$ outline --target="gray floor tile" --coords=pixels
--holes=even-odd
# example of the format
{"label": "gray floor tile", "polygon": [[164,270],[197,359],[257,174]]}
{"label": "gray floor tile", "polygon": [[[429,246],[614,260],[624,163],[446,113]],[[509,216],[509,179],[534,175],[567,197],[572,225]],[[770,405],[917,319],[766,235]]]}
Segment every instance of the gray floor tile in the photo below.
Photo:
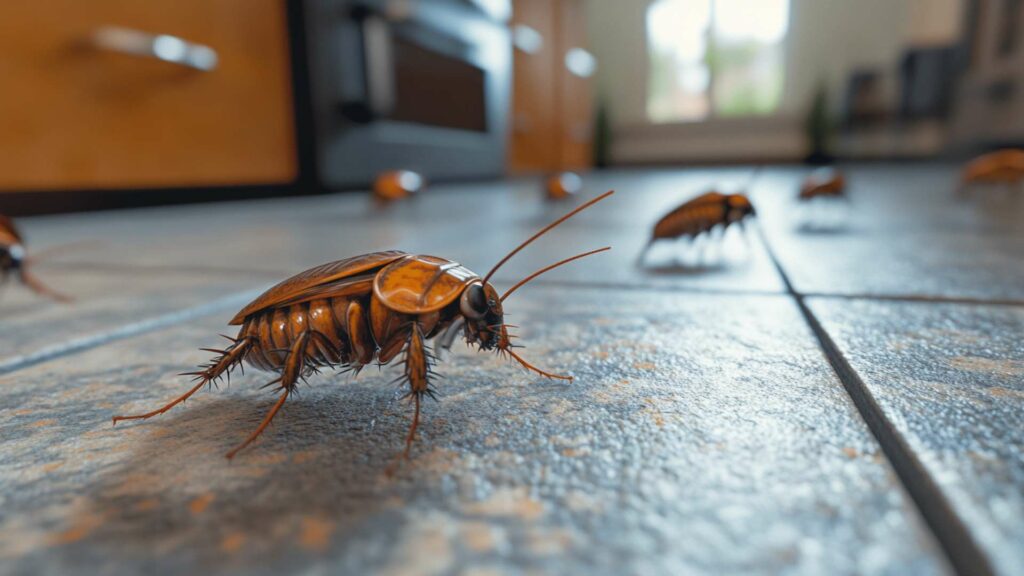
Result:
{"label": "gray floor tile", "polygon": [[255,295],[252,291],[267,286],[270,279],[266,274],[240,274],[186,273],[174,271],[132,273],[123,269],[104,270],[41,266],[36,274],[53,287],[75,298],[72,303],[58,303],[42,298],[15,284],[8,287],[0,297],[0,371],[5,371],[34,356],[56,351],[66,346],[104,337],[110,333],[179,313],[198,306],[208,307],[226,299],[225,306],[241,307],[247,299],[241,292],[249,292],[248,299]]}
{"label": "gray floor tile", "polygon": [[110,428],[110,414],[149,407],[180,391],[186,383],[174,374],[205,358],[195,347],[214,345],[226,315],[123,341],[0,377],[0,434],[5,438],[0,469],[0,562],[11,571],[98,573],[388,573],[448,573],[458,569],[565,573],[928,574],[948,571],[933,542],[805,327],[792,302],[781,296],[728,297],[657,292],[538,288],[508,306],[532,360],[578,377],[571,385],[539,380],[491,357],[460,349],[443,366],[442,402],[427,404],[422,435],[411,460],[389,477],[385,472],[401,447],[410,414],[404,403],[387,404],[394,370],[367,371],[354,382],[319,376],[286,406],[265,438],[229,464],[221,456],[257,424],[272,398],[255,390],[269,376],[248,372],[226,390],[202,394],[186,406],[146,423]]}
{"label": "gray floor tile", "polygon": [[1024,307],[853,301],[815,298],[811,307],[871,392],[885,414],[907,442],[1002,574],[1020,574],[1024,565],[1024,445],[1024,347],[1020,344],[1024,326]]}

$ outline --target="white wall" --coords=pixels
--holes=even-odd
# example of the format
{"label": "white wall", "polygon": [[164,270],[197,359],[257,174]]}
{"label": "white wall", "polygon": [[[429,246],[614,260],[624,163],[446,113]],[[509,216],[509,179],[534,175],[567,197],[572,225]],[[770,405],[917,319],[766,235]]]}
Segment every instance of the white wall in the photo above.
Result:
{"label": "white wall", "polygon": [[895,70],[906,46],[940,44],[958,38],[963,0],[791,0],[790,28],[787,43],[787,75],[782,105],[775,117],[744,120],[712,121],[700,124],[650,125],[646,117],[647,59],[645,35],[645,11],[651,0],[589,0],[588,21],[591,48],[598,60],[597,97],[608,106],[614,134],[612,153],[614,161],[625,163],[743,160],[748,159],[783,160],[800,158],[805,153],[802,126],[804,116],[818,84],[825,81],[834,109],[838,106],[850,72],[863,66],[889,70],[883,88],[893,102],[896,96]]}

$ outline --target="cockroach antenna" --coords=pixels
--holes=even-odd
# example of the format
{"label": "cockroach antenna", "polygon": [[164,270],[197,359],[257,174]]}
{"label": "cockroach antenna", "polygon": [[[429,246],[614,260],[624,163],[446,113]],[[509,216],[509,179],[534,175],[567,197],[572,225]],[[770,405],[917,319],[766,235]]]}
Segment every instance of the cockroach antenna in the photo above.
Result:
{"label": "cockroach antenna", "polygon": [[486,284],[496,271],[516,254],[536,240],[548,232],[582,211],[612,195],[615,191],[611,190],[581,205],[542,229],[536,233],[510,252],[497,263],[486,275],[483,279],[483,283]]}

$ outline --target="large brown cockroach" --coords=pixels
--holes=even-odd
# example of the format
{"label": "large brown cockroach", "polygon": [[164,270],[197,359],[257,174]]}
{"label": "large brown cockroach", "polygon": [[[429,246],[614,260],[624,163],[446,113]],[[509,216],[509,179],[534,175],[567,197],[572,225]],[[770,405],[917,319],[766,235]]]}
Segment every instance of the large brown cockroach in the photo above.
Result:
{"label": "large brown cockroach", "polygon": [[802,183],[798,197],[799,201],[809,201],[816,198],[831,198],[848,199],[845,193],[845,178],[840,171],[828,168],[822,168],[811,173]]}
{"label": "large brown cockroach", "polygon": [[652,244],[661,239],[695,238],[702,234],[709,233],[719,225],[723,231],[733,224],[741,224],[746,217],[757,215],[746,194],[724,194],[712,191],[701,195],[683,204],[662,217],[655,225],[650,239],[640,254],[641,261]]}
{"label": "large brown cockroach", "polygon": [[500,260],[483,278],[455,262],[434,256],[413,255],[398,251],[375,252],[322,265],[297,274],[268,290],[236,314],[229,324],[242,327],[224,350],[204,349],[217,354],[210,363],[191,373],[197,382],[190,390],[157,410],[133,416],[114,416],[113,421],[148,418],[163,413],[230,372],[243,362],[280,375],[265,386],[277,385],[281,395],[254,432],[227,455],[228,459],[255,440],[271,421],[300,381],[324,367],[343,367],[355,374],[368,363],[387,364],[403,352],[404,372],[398,379],[407,383],[416,408],[406,441],[405,456],[409,453],[419,422],[421,397],[436,397],[431,370],[436,360],[426,341],[437,338],[433,344],[447,350],[461,331],[469,345],[506,356],[544,377],[571,380],[572,376],[561,376],[536,368],[515,352],[503,313],[503,301],[517,289],[542,274],[567,263],[611,248],[607,247],[570,257],[534,272],[500,295],[489,282],[494,273],[516,253],[573,215],[611,195],[610,191],[584,204],[539,231]]}
{"label": "large brown cockroach", "polygon": [[12,220],[4,215],[0,215],[0,285],[4,284],[12,275],[16,274],[22,283],[36,293],[60,301],[69,301],[70,298],[49,288],[36,278],[29,270],[31,261],[27,255],[23,238]]}
{"label": "large brown cockroach", "polygon": [[974,184],[1000,184],[1010,187],[1019,186],[1024,180],[1024,151],[1015,149],[1006,149],[979,156],[966,164],[962,171],[958,192],[963,195]]}

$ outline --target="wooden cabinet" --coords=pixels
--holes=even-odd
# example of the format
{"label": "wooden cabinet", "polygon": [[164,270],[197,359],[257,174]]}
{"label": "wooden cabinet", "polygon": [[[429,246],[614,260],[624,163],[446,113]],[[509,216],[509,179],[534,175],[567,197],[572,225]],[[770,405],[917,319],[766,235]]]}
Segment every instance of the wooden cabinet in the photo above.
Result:
{"label": "wooden cabinet", "polygon": [[514,58],[512,132],[510,147],[510,167],[513,172],[542,172],[585,169],[591,165],[593,138],[592,74],[594,67],[593,57],[586,50],[586,36],[584,0],[514,0],[513,31],[516,46]]}
{"label": "wooden cabinet", "polygon": [[[285,0],[88,0],[5,0],[0,7],[0,190],[207,186],[284,183],[296,178],[297,168]],[[98,41],[98,31],[127,31],[129,39],[157,39],[156,55],[128,55]],[[173,61],[185,47],[179,40],[209,47],[216,55],[216,68],[205,71],[161,60],[157,54]]]}

